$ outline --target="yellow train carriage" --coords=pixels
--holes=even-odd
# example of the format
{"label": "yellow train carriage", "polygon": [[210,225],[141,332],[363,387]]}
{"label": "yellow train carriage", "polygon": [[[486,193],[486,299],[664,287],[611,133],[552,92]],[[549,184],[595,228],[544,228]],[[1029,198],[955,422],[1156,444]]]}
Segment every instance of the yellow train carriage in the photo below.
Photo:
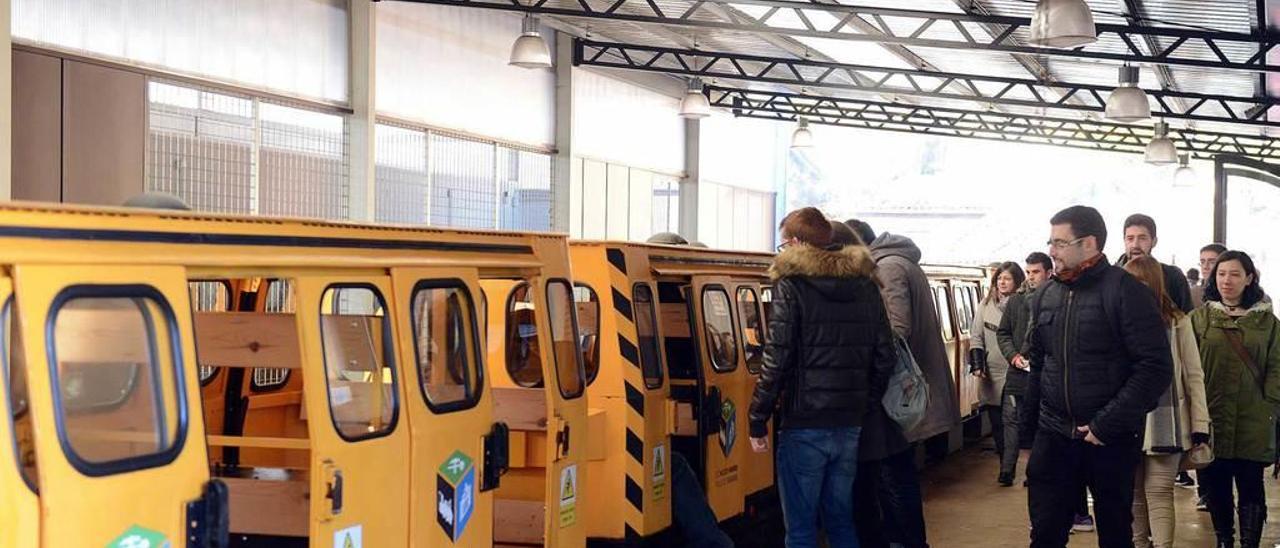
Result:
{"label": "yellow train carriage", "polygon": [[[509,493],[541,501],[557,518],[541,520],[541,542],[551,545],[582,545],[582,519],[566,524],[560,476],[581,471],[586,448],[569,434],[585,431],[584,381],[565,243],[562,236],[376,227],[347,224],[16,204],[0,207],[0,302],[3,306],[6,421],[0,421],[0,543],[6,546],[103,546],[198,542],[230,532],[233,544],[340,546],[492,546],[498,508]],[[502,482],[508,438],[493,416],[508,413],[485,369],[481,279],[524,280],[536,319],[531,335],[546,352],[539,365],[556,386],[530,414],[551,417],[545,431],[567,440],[514,453],[541,472],[513,475],[510,489]]]}
{"label": "yellow train carriage", "polygon": [[570,246],[575,282],[599,296],[599,374],[587,392],[591,407],[605,410],[604,461],[589,461],[589,538],[596,542],[661,543],[672,524],[670,453],[679,451],[693,468],[718,519],[724,521],[748,514],[748,500],[768,501],[773,484],[772,453],[751,453],[747,439],[746,413],[763,353],[765,287],[770,255],[624,242],[572,242]]}

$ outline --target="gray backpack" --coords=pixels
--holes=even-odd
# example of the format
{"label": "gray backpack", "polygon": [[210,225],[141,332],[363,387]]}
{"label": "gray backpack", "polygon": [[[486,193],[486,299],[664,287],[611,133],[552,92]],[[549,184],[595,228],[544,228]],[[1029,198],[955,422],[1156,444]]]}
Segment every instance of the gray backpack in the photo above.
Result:
{"label": "gray backpack", "polygon": [[929,399],[928,385],[905,340],[895,334],[893,338],[896,360],[888,383],[888,387],[882,399],[882,404],[888,416],[900,425],[904,433],[912,430],[924,419]]}

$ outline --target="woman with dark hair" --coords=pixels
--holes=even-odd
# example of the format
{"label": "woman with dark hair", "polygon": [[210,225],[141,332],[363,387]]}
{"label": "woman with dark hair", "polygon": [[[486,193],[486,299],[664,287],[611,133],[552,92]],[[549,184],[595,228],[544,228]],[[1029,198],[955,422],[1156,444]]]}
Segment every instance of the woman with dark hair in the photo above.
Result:
{"label": "woman with dark hair", "polygon": [[1007,436],[1004,423],[1003,395],[1009,364],[1000,350],[998,338],[998,329],[1009,298],[1024,284],[1025,276],[1021,267],[1015,262],[1003,262],[997,267],[992,277],[990,289],[982,303],[975,312],[972,323],[969,359],[970,373],[980,377],[979,389],[980,407],[987,415],[991,426],[997,456],[1001,461],[1001,471],[997,481],[1004,486],[1012,486],[1012,472],[1017,456],[1016,447],[1011,451],[1006,451],[1006,439],[1015,436]]}
{"label": "woman with dark hair", "polygon": [[[1263,483],[1263,469],[1274,461],[1276,452],[1274,408],[1280,404],[1280,324],[1264,297],[1257,270],[1251,258],[1243,252],[1232,250],[1222,254],[1208,277],[1205,295],[1206,304],[1191,314],[1206,379],[1206,392],[1213,429],[1214,462],[1201,473],[1201,482],[1207,485],[1208,504],[1220,548],[1234,548],[1234,513],[1239,513],[1240,548],[1258,548],[1267,511]],[[1233,496],[1233,485],[1239,495],[1238,508]]]}
{"label": "woman with dark hair", "polygon": [[1209,441],[1210,420],[1205,394],[1204,375],[1191,321],[1167,294],[1162,264],[1148,256],[1141,256],[1126,263],[1124,269],[1153,291],[1160,306],[1161,317],[1168,330],[1174,368],[1173,381],[1159,399],[1155,408],[1147,414],[1142,457],[1134,481],[1133,524],[1133,541],[1136,548],[1172,548],[1174,544],[1175,519],[1173,487],[1184,453]]}

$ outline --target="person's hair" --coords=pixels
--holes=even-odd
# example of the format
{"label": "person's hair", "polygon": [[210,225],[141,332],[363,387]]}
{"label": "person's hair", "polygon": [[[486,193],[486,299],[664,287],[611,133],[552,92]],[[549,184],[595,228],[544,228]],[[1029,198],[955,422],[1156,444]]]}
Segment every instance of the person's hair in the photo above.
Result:
{"label": "person's hair", "polygon": [[1250,256],[1246,252],[1235,250],[1228,250],[1220,255],[1214,268],[1208,276],[1204,294],[1204,301],[1210,301],[1221,302],[1222,297],[1217,285],[1217,271],[1223,263],[1231,261],[1239,261],[1247,274],[1252,276],[1253,280],[1244,290],[1241,299],[1241,306],[1246,309],[1250,308],[1262,300],[1265,294],[1260,285],[1260,276]]}
{"label": "person's hair", "polygon": [[1124,265],[1124,269],[1153,291],[1159,306],[1162,319],[1167,327],[1175,324],[1184,314],[1171,299],[1166,290],[1162,264],[1150,257],[1144,256],[1129,261]]}
{"label": "person's hair", "polygon": [[1053,263],[1051,258],[1045,253],[1037,251],[1031,253],[1026,257],[1025,262],[1026,265],[1039,264],[1044,268],[1046,272],[1053,272]]}
{"label": "person's hair", "polygon": [[830,223],[818,209],[811,207],[806,207],[789,212],[783,219],[779,226],[784,238],[794,238],[803,243],[817,247],[826,247],[832,243],[832,228]]}
{"label": "person's hair", "polygon": [[1227,248],[1223,244],[1217,243],[1211,243],[1202,247],[1200,250],[1201,253],[1208,251],[1213,252],[1216,254],[1220,255],[1226,252]]}
{"label": "person's hair", "polygon": [[1024,284],[1026,277],[1022,269],[1016,262],[1008,261],[999,264],[992,276],[990,284],[991,289],[987,294],[985,301],[987,303],[994,302],[998,297],[998,281],[1001,274],[1008,272],[1013,278],[1015,290]]}
{"label": "person's hair", "polygon": [[1151,238],[1154,239],[1157,237],[1157,231],[1156,224],[1153,218],[1147,215],[1138,213],[1129,216],[1124,223],[1123,230],[1127,231],[1127,229],[1134,226],[1138,226],[1146,228]]}
{"label": "person's hair", "polygon": [[1193,267],[1188,270],[1186,274],[1187,278],[1191,281],[1199,281],[1200,277],[1200,271],[1196,268]]}
{"label": "person's hair", "polygon": [[1055,214],[1050,221],[1050,225],[1061,225],[1065,224],[1070,226],[1074,238],[1081,238],[1092,236],[1097,239],[1097,247],[1100,252],[1105,248],[1107,233],[1105,222],[1101,214],[1094,208],[1081,205],[1075,205],[1062,210]]}
{"label": "person's hair", "polygon": [[672,245],[687,245],[688,241],[679,234],[671,232],[659,232],[648,238],[647,243],[653,244]]}
{"label": "person's hair", "polygon": [[848,227],[852,229],[858,237],[862,240],[865,245],[871,245],[876,238],[876,234],[869,224],[864,221],[857,219],[850,219],[844,222]]}
{"label": "person's hair", "polygon": [[193,210],[188,203],[180,198],[171,194],[160,192],[146,192],[129,198],[122,204],[125,207],[156,209],[161,209],[187,211]]}
{"label": "person's hair", "polygon": [[832,244],[840,247],[865,245],[853,230],[843,223],[836,221],[830,221],[832,232]]}

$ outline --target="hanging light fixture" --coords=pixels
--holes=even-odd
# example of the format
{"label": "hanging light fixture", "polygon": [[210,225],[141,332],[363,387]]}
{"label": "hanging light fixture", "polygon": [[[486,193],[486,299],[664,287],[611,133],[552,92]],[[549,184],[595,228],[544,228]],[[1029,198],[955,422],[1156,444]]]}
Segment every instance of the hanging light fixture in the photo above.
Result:
{"label": "hanging light fixture", "polygon": [[700,119],[710,116],[711,112],[711,107],[708,99],[704,93],[704,84],[700,78],[693,78],[688,81],[688,86],[686,95],[681,103],[680,112],[680,116],[687,119]]}
{"label": "hanging light fixture", "polygon": [[1191,187],[1195,186],[1196,180],[1196,171],[1189,166],[1189,154],[1180,154],[1178,161],[1179,167],[1175,170],[1174,187]]}
{"label": "hanging light fixture", "polygon": [[538,20],[531,15],[525,15],[522,24],[522,33],[514,42],[510,57],[509,65],[532,69],[543,69],[552,67],[550,52],[547,44],[538,31]]}
{"label": "hanging light fixture", "polygon": [[1151,110],[1146,93],[1138,87],[1139,75],[1138,67],[1126,65],[1119,68],[1119,85],[1108,98],[1105,109],[1105,117],[1110,120],[1127,123],[1145,120],[1151,117]]}
{"label": "hanging light fixture", "polygon": [[1034,11],[1031,21],[1029,43],[1036,46],[1056,48],[1072,48],[1092,43],[1097,40],[1096,29],[1091,12],[1085,0],[1039,0]]}
{"label": "hanging light fixture", "polygon": [[1169,125],[1163,121],[1158,121],[1155,125],[1155,134],[1152,140],[1148,144],[1145,150],[1145,162],[1156,165],[1168,165],[1178,162],[1178,152],[1175,144],[1168,136]]}
{"label": "hanging light fixture", "polygon": [[804,118],[799,118],[797,127],[793,133],[791,143],[791,148],[796,149],[811,148],[813,145],[813,136],[811,131],[808,126],[808,121]]}

